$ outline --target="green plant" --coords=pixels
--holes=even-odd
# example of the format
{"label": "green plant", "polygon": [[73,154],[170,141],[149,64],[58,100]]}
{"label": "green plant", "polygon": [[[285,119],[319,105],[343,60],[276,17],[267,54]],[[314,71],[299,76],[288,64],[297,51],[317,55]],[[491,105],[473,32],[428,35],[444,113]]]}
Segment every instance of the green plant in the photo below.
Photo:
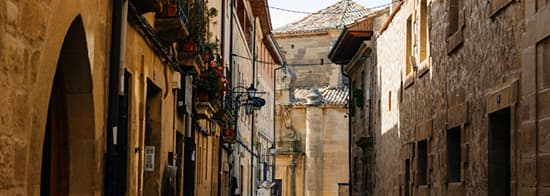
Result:
{"label": "green plant", "polygon": [[211,60],[207,61],[207,65],[202,71],[197,81],[196,86],[200,89],[206,90],[209,96],[215,98],[221,96],[225,92],[226,88],[227,81],[223,72],[225,68],[222,66],[219,58],[212,58]]}

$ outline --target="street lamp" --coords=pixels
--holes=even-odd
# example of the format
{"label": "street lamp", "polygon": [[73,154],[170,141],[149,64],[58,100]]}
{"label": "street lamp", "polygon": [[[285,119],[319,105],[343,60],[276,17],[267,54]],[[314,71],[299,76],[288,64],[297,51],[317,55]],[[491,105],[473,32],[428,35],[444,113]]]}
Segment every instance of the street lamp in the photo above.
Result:
{"label": "street lamp", "polygon": [[[240,86],[235,87],[234,89],[246,89],[246,91],[233,91],[233,93],[237,95],[233,101],[236,107],[234,109],[234,117],[236,122],[238,118],[238,111],[242,102],[245,107],[245,113],[248,115],[252,115],[251,130],[251,141],[250,145],[251,145],[250,151],[251,155],[250,170],[250,191],[253,195],[254,174],[253,168],[254,158],[254,127],[254,110],[258,110],[265,105],[265,99],[256,96],[259,93],[266,93],[264,92],[258,92],[253,83],[247,88]],[[235,123],[235,131],[239,132],[238,131],[238,123]],[[246,99],[242,99],[242,95],[246,94]]]}

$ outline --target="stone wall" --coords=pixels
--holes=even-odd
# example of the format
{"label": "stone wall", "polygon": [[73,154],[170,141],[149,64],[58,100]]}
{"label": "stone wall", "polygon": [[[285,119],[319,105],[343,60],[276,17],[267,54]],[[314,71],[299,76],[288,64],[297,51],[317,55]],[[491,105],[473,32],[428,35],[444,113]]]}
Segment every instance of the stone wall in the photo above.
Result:
{"label": "stone wall", "polygon": [[377,36],[374,45],[376,53],[375,57],[376,61],[374,77],[373,94],[373,108],[375,108],[373,114],[373,128],[375,148],[375,161],[374,174],[375,176],[374,195],[399,195],[399,177],[401,165],[400,154],[400,146],[405,143],[401,131],[403,128],[399,123],[400,112],[399,107],[398,98],[400,87],[402,70],[405,63],[405,57],[406,33],[406,21],[411,12],[409,7],[406,2],[399,12],[396,13],[387,27],[387,29]]}
{"label": "stone wall", "polygon": [[[281,146],[278,146],[277,165],[276,178],[283,180],[283,195],[291,195],[289,190],[292,185],[292,180],[294,177],[295,189],[296,195],[338,195],[338,183],[346,183],[349,181],[348,158],[348,128],[346,116],[347,110],[341,106],[333,105],[309,106],[296,105],[288,107],[288,114],[291,120],[291,126],[300,140],[297,153],[281,152]],[[277,133],[279,141],[284,140],[286,133],[281,126],[286,122],[277,121]],[[280,120],[283,112],[277,112],[278,120]],[[292,157],[294,157],[294,166],[292,166]]]}
{"label": "stone wall", "polygon": [[[81,48],[88,51],[90,77],[94,87],[89,94],[93,94],[92,103],[83,108],[92,109],[97,112],[89,113],[93,119],[85,119],[93,125],[84,130],[90,131],[85,141],[88,146],[84,153],[93,161],[81,163],[83,168],[90,168],[81,173],[86,180],[81,182],[81,186],[75,186],[72,193],[101,194],[102,173],[101,168],[103,152],[104,113],[98,112],[105,108],[105,100],[103,96],[105,89],[106,51],[109,46],[109,28],[106,24],[110,21],[111,4],[107,1],[96,2],[82,0],[68,2],[55,0],[49,1],[10,1],[0,1],[0,86],[2,90],[0,101],[3,107],[0,111],[0,142],[2,146],[0,152],[0,195],[38,195],[40,191],[40,177],[42,154],[42,146],[44,139],[49,99],[61,49],[66,35],[73,21],[80,21],[78,25],[84,29],[86,46]],[[85,187],[91,185],[96,188]]]}
{"label": "stone wall", "polygon": [[294,35],[275,34],[275,37],[281,48],[289,66],[296,73],[296,87],[310,87],[315,84],[321,87],[329,86],[334,87],[340,87],[342,84],[342,79],[340,66],[331,63],[327,56],[330,51],[330,49],[338,37],[340,31],[338,28],[324,32],[312,33],[305,33]]}
{"label": "stone wall", "polygon": [[[498,175],[491,172],[492,168],[499,166],[502,162],[490,162],[496,156],[489,146],[496,145],[490,142],[497,140],[509,145],[509,161],[510,180],[499,186],[496,191],[505,190],[505,184],[509,185],[511,195],[536,194],[549,194],[548,172],[544,169],[548,162],[548,148],[543,141],[547,134],[547,88],[545,84],[548,50],[550,31],[547,25],[541,25],[549,22],[550,6],[542,1],[490,1],[462,0],[455,19],[449,19],[450,12],[446,1],[427,1],[429,38],[428,59],[422,63],[419,59],[420,30],[420,1],[407,0],[402,6],[393,7],[397,12],[385,30],[377,36],[376,43],[379,92],[375,98],[379,100],[376,137],[376,182],[375,189],[376,195],[391,195],[404,194],[407,188],[416,195],[500,195],[496,192],[490,192],[493,177]],[[410,15],[414,29],[412,39],[416,46],[412,51],[416,65],[407,75],[406,34],[407,19]],[[459,130],[460,135],[458,149],[448,149],[450,129]],[[508,135],[510,141],[495,139],[495,126],[509,125]],[[458,179],[450,179],[449,164],[458,164],[459,172]],[[450,152],[461,154],[457,160],[449,161]],[[426,144],[426,162],[422,163],[423,145]],[[453,23],[459,28],[453,33],[449,28]],[[424,164],[427,170],[424,184],[422,170]],[[407,159],[410,164],[406,170]],[[505,172],[505,166],[499,173]]]}

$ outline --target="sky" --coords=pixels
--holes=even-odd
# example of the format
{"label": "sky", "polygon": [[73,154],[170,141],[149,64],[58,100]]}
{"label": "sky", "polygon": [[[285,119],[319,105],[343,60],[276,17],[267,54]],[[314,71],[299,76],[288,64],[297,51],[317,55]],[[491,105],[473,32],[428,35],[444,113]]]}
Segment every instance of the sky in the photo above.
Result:
{"label": "sky", "polygon": [[[291,10],[306,12],[314,12],[322,9],[336,3],[341,0],[268,0],[269,6]],[[307,14],[286,12],[287,11],[282,11],[271,8],[270,13],[272,21],[272,25],[274,29],[284,25],[298,20],[308,15]],[[368,8],[382,5],[386,4],[390,2],[390,0],[354,0],[355,2],[360,4]]]}

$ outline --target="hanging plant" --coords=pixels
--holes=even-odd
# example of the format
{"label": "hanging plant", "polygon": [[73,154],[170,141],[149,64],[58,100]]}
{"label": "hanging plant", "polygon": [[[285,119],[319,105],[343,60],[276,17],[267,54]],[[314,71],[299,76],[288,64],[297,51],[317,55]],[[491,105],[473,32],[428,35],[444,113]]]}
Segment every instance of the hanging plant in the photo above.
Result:
{"label": "hanging plant", "polygon": [[224,74],[224,68],[221,64],[221,60],[219,57],[215,58],[210,56],[207,62],[207,66],[203,69],[200,75],[198,80],[196,80],[196,85],[199,89],[204,90],[208,92],[208,96],[212,98],[216,98],[223,95],[226,90],[227,81]]}

